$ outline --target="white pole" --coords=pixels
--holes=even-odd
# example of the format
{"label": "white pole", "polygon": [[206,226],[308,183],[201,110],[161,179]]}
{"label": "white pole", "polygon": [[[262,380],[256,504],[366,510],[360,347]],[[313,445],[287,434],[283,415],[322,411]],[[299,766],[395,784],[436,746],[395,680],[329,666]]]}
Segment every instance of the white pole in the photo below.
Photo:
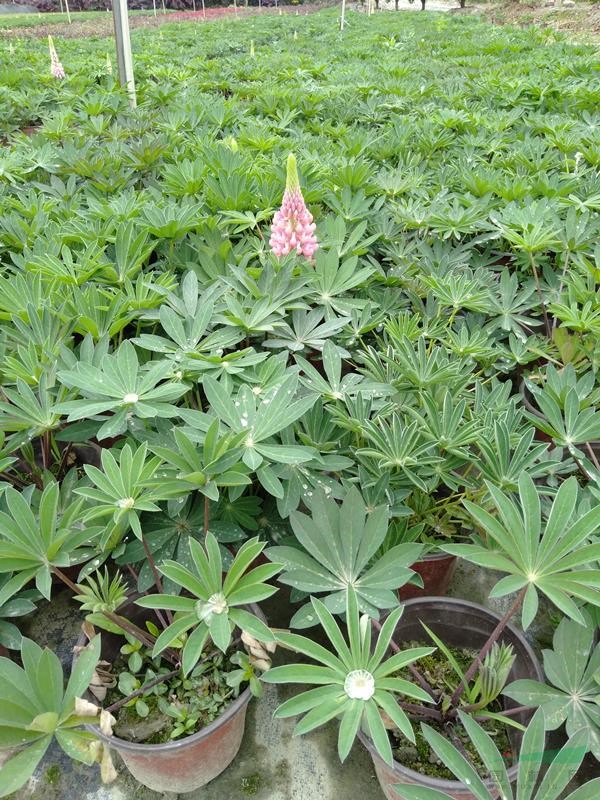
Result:
{"label": "white pole", "polygon": [[68,23],[71,24],[71,18],[70,11],[69,7],[68,0],[65,0],[65,4],[66,12],[68,20]]}
{"label": "white pole", "polygon": [[129,95],[131,108],[135,108],[137,104],[134,77],[128,17],[127,0],[113,0],[113,15],[118,67],[120,84],[126,87]]}
{"label": "white pole", "polygon": [[346,0],[342,0],[341,14],[340,21],[340,31],[344,31],[345,17]]}

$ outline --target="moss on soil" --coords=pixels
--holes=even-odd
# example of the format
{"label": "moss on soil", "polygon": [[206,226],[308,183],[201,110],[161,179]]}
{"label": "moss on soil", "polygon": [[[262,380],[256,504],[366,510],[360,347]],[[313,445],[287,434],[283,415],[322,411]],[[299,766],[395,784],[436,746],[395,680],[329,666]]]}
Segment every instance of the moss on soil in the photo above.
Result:
{"label": "moss on soil", "polygon": [[253,774],[242,778],[241,783],[241,788],[244,794],[249,795],[255,795],[260,787],[261,781],[259,773],[255,773]]}
{"label": "moss on soil", "polygon": [[51,786],[55,785],[59,782],[61,774],[61,770],[59,766],[55,764],[51,766],[45,771],[44,775],[44,779],[47,784]]}
{"label": "moss on soil", "polygon": [[[138,715],[135,704],[120,707],[114,714],[117,721],[113,731],[120,739],[147,744],[162,744],[194,734],[220,716],[237,695],[238,691],[228,687],[225,681],[225,674],[234,668],[227,657],[219,667],[202,673],[195,678],[191,676],[186,679],[186,688],[184,688],[178,675],[160,685],[150,694],[144,694],[142,698],[148,708],[148,713],[144,718]],[[198,719],[193,727],[177,736],[172,735],[178,720],[163,712],[159,706],[159,698],[168,698],[171,702],[190,713],[199,713]],[[117,685],[107,693],[105,708],[124,698]],[[128,670],[126,657],[119,655],[113,666],[114,674],[119,675]],[[146,667],[155,666],[149,658],[145,656],[142,668],[136,677],[143,683],[145,679]],[[161,693],[153,693],[162,688]]]}

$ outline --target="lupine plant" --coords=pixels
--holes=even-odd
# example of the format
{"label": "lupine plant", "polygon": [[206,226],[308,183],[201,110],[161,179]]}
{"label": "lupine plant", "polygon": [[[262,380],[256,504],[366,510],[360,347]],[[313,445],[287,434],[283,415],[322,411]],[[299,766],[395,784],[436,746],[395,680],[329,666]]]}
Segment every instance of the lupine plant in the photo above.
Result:
{"label": "lupine plant", "polygon": [[[247,686],[258,695],[278,641],[278,659],[296,650],[318,663],[277,666],[268,679],[324,682],[288,701],[281,718],[301,714],[298,732],[339,717],[339,751],[344,758],[360,728],[389,763],[394,726],[407,738],[429,736],[431,746],[486,800],[491,790],[458,763],[448,740],[460,725],[472,734],[485,766],[496,758],[476,723],[520,726],[504,695],[526,706],[523,718],[542,706],[524,735],[524,753],[534,764],[542,731],[564,723],[578,748],[598,754],[594,639],[599,607],[598,504],[600,500],[597,93],[594,53],[546,30],[486,26],[479,18],[347,13],[341,43],[336,9],[292,17],[266,13],[204,25],[202,38],[184,21],[136,31],[136,72],[143,103],[132,111],[106,59],[105,39],[60,40],[62,67],[51,39],[2,31],[28,22],[0,20],[0,645],[21,648],[1,663],[22,684],[20,709],[0,686],[0,721],[17,715],[32,743],[0,770],[0,786],[18,788],[34,769],[52,735],[84,760],[101,754],[90,731],[81,741],[71,707],[46,707],[63,683],[52,657],[32,646],[30,612],[44,613],[66,587],[80,605],[84,635],[121,638],[110,663],[77,677],[79,697],[115,716],[117,739],[123,717],[165,719],[164,739],[182,741],[216,719]],[[401,614],[397,591],[421,588],[418,569],[432,557],[453,556],[502,573],[491,599],[506,598],[505,615],[483,649],[464,666],[437,630],[424,630],[418,648],[403,649],[391,631]],[[546,616],[557,630],[553,655],[545,653],[546,683],[510,685],[514,654],[502,641],[510,621],[534,636],[534,622]],[[268,628],[252,604],[268,602],[278,583],[291,590],[290,628],[305,628],[306,637]],[[557,764],[542,787],[548,799],[562,789],[574,800],[597,795],[596,782],[572,792]],[[432,691],[424,675],[430,657],[446,660],[449,686]],[[524,765],[517,800],[543,800],[529,785]],[[582,651],[565,673],[555,662],[571,648]],[[425,720],[444,741],[413,724]],[[313,642],[324,628],[329,650]]]}

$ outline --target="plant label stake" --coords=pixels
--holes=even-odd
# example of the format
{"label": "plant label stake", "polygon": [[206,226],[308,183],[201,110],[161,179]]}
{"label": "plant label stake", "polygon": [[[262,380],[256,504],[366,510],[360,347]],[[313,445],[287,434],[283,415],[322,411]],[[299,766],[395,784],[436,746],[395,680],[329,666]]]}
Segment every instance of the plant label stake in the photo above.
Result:
{"label": "plant label stake", "polygon": [[120,85],[127,87],[131,107],[135,108],[137,104],[134,77],[128,17],[127,0],[113,0],[113,14],[117,56]]}

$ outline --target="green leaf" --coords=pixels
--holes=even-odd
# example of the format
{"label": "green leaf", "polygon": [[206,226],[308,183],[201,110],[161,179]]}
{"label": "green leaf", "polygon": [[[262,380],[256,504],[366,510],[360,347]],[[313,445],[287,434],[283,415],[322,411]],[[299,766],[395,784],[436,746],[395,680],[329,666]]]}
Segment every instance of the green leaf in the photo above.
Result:
{"label": "green leaf", "polygon": [[530,800],[535,785],[537,781],[542,760],[545,740],[544,715],[539,709],[534,715],[523,737],[519,756],[518,765],[516,800]]}
{"label": "green leaf", "polygon": [[363,715],[364,707],[363,701],[357,700],[351,700],[345,704],[343,717],[340,723],[338,737],[338,754],[341,762],[344,762],[349,754],[358,732]]}
{"label": "green leaf", "polygon": [[101,653],[101,636],[97,634],[89,643],[78,655],[74,663],[64,695],[62,705],[61,713],[64,714],[72,708],[75,698],[83,696],[90,684]]}
{"label": "green leaf", "polygon": [[28,781],[45,754],[52,740],[52,736],[44,736],[37,742],[28,746],[8,760],[0,769],[0,797],[6,797],[21,788]]}
{"label": "green leaf", "polygon": [[229,610],[229,616],[232,622],[241,630],[246,631],[252,636],[262,642],[269,643],[275,640],[273,633],[267,625],[263,621],[253,614],[238,608]]}
{"label": "green leaf", "polygon": [[478,800],[490,800],[488,791],[477,773],[468,761],[464,757],[447,739],[432,728],[422,723],[421,729],[426,740],[440,760],[452,771],[459,781],[468,785],[470,790]]}
{"label": "green leaf", "polygon": [[340,686],[324,685],[301,693],[284,702],[278,707],[274,713],[275,718],[286,718],[298,715],[306,712],[330,698],[339,696],[341,692]]}
{"label": "green leaf", "polygon": [[227,613],[223,613],[219,614],[213,613],[208,621],[208,625],[210,636],[213,642],[222,652],[226,652],[231,640],[231,626],[229,617]]}
{"label": "green leaf", "polygon": [[393,758],[392,751],[387,731],[383,723],[377,706],[374,700],[371,699],[366,701],[361,701],[364,706],[364,717],[368,729],[368,733],[379,756],[390,766],[393,764]]}

